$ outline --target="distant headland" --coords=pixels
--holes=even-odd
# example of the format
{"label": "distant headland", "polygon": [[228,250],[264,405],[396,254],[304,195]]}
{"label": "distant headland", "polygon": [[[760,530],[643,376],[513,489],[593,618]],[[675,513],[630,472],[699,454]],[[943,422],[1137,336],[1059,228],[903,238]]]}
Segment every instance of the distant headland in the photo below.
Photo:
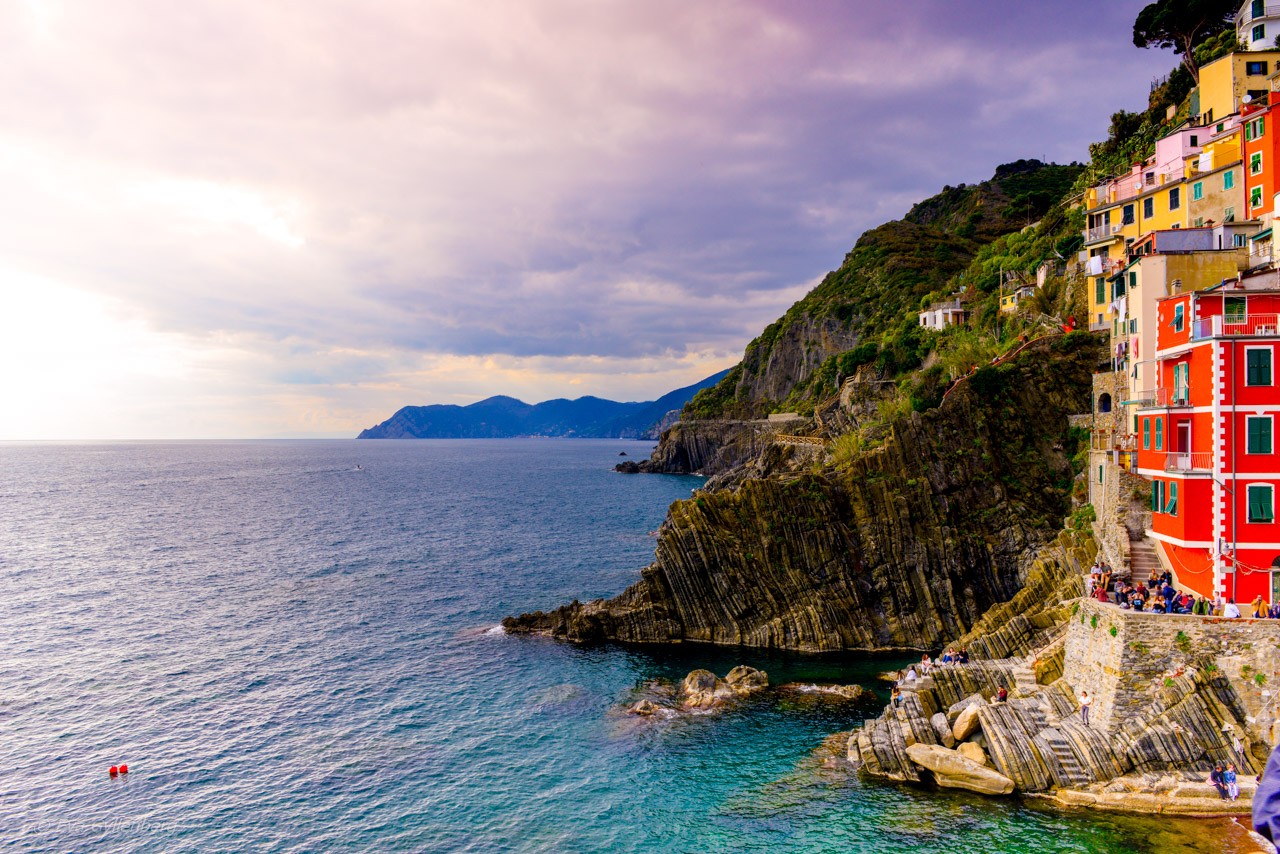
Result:
{"label": "distant headland", "polygon": [[446,405],[405,406],[388,419],[359,433],[358,439],[474,438],[552,437],[649,439],[658,437],[662,431],[679,419],[680,410],[701,390],[715,385],[728,374],[727,369],[692,385],[672,391],[653,401],[639,402],[619,402],[588,396],[573,400],[557,399],[531,405],[508,396],[494,396],[466,406]]}

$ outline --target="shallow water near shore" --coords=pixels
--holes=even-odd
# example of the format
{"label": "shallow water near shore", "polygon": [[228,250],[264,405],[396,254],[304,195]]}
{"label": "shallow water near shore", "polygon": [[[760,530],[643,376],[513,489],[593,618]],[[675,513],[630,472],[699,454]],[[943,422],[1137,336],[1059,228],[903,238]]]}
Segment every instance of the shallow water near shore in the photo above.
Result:
{"label": "shallow water near shore", "polygon": [[[693,851],[697,850],[1115,852],[1252,850],[1242,829],[1228,821],[1162,819],[1064,811],[1028,800],[996,800],[859,780],[823,742],[876,708],[773,690],[720,714],[645,721],[621,712],[623,704],[653,679],[677,680],[697,666],[723,673],[739,662],[768,670],[771,682],[859,682],[884,693],[874,675],[903,661],[892,656],[801,656],[685,645],[671,648],[576,647],[539,638],[509,638],[491,629],[504,615],[620,592],[650,560],[666,506],[703,482],[696,478],[616,475],[619,451],[643,458],[650,443],[591,440],[186,443],[0,444],[0,651],[0,848],[7,850],[132,850]],[[123,761],[132,772],[113,781],[105,770]]]}

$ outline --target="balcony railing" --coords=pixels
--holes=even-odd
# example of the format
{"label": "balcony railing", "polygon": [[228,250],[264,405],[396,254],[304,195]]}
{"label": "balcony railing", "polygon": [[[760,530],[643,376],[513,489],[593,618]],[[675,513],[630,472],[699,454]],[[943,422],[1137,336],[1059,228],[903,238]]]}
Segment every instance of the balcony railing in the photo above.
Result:
{"label": "balcony railing", "polygon": [[1102,240],[1120,233],[1124,226],[1123,224],[1109,224],[1088,229],[1086,235],[1086,242],[1092,242]]}
{"label": "balcony railing", "polygon": [[1164,454],[1165,458],[1163,467],[1166,472],[1207,472],[1213,470],[1213,454],[1209,452],[1177,452],[1171,451]]}
{"label": "balcony railing", "polygon": [[1245,318],[1226,318],[1220,315],[1196,321],[1192,324],[1191,331],[1192,340],[1202,340],[1213,337],[1266,336],[1277,336],[1278,317],[1274,314],[1267,315],[1251,315]]}
{"label": "balcony railing", "polygon": [[1190,406],[1189,390],[1185,388],[1178,388],[1160,387],[1158,388],[1136,392],[1134,398],[1129,402],[1148,407],[1156,406],[1165,407]]}
{"label": "balcony railing", "polygon": [[1138,445],[1137,436],[1127,432],[1097,429],[1091,434],[1091,449],[1097,451],[1110,451],[1115,450],[1131,452],[1137,450]]}

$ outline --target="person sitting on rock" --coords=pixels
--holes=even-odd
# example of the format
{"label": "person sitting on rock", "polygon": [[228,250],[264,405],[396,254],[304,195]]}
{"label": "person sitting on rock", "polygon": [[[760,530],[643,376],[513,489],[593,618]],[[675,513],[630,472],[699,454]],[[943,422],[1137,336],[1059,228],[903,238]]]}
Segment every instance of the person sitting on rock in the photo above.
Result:
{"label": "person sitting on rock", "polygon": [[1168,613],[1168,603],[1161,594],[1157,594],[1154,600],[1150,606],[1150,611],[1153,613]]}
{"label": "person sitting on rock", "polygon": [[954,659],[951,648],[948,648],[940,659],[940,664],[946,665],[954,662]]}
{"label": "person sitting on rock", "polygon": [[914,667],[910,667],[907,672],[904,680],[908,687],[913,687],[917,680],[917,673]]}
{"label": "person sitting on rock", "polygon": [[895,709],[901,706],[901,689],[896,685],[892,688],[891,695],[891,702]]}
{"label": "person sitting on rock", "polygon": [[928,676],[932,668],[932,663],[929,655],[926,652],[922,657],[920,665],[920,671],[922,676]]}
{"label": "person sitting on rock", "polygon": [[1210,774],[1206,782],[1214,786],[1218,793],[1220,798],[1224,800],[1228,798],[1228,791],[1225,778],[1225,774],[1222,763],[1220,762],[1215,764],[1214,770]]}
{"label": "person sitting on rock", "polygon": [[1229,600],[1224,604],[1222,612],[1222,617],[1233,619],[1240,618],[1241,613],[1234,600]]}
{"label": "person sitting on rock", "polygon": [[961,664],[969,664],[969,656],[966,649],[962,648],[958,651],[957,658],[957,662]]}
{"label": "person sitting on rock", "polygon": [[1099,585],[1094,592],[1093,597],[1100,602],[1107,603],[1110,601],[1107,593],[1105,587]]}
{"label": "person sitting on rock", "polygon": [[1267,615],[1267,607],[1261,595],[1257,595],[1251,604],[1252,606],[1252,616],[1255,618],[1265,618]]}
{"label": "person sitting on rock", "polygon": [[996,694],[997,702],[1003,703],[1007,701],[1008,697],[1008,691],[1002,683],[998,688]]}
{"label": "person sitting on rock", "polygon": [[1143,594],[1141,586],[1130,596],[1130,606],[1134,611],[1139,612],[1143,611],[1146,603],[1146,598]]}

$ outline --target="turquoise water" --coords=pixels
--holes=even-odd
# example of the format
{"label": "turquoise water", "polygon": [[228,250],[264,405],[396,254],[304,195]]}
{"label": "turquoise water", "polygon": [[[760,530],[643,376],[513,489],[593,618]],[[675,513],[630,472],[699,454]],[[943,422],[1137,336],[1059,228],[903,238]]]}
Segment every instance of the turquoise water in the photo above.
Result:
{"label": "turquoise water", "polygon": [[[0,847],[9,850],[209,851],[213,850],[600,851],[1069,851],[1234,850],[1243,835],[1229,825],[1096,816],[860,781],[822,749],[823,740],[876,710],[771,691],[723,714],[654,721],[630,717],[621,710],[652,679],[677,680],[697,666],[723,673],[738,662],[766,669],[773,682],[876,682],[875,674],[895,661],[865,657],[803,657],[714,648],[580,648],[537,638],[509,638],[491,630],[503,615],[621,591],[652,557],[655,531],[669,502],[688,495],[695,478],[614,475],[619,450],[640,458],[650,445],[620,441],[502,440],[494,441],[75,444],[0,444],[0,733]],[[132,771],[112,781],[105,770],[124,761]]]}

